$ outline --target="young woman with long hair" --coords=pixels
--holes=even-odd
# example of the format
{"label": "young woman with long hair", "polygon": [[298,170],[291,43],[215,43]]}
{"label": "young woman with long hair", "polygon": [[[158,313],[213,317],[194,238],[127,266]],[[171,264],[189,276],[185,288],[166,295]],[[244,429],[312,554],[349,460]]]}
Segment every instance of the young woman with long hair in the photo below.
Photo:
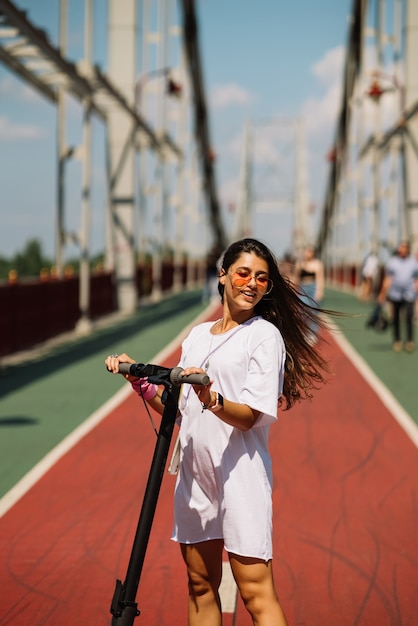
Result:
{"label": "young woman with long hair", "polygon": [[[183,391],[179,405],[180,464],[175,487],[173,540],[179,542],[188,573],[189,593],[189,626],[220,626],[222,616],[219,592],[222,570],[222,552],[226,550],[237,586],[246,608],[257,626],[285,626],[287,622],[274,585],[272,566],[272,472],[268,441],[270,427],[277,420],[278,408],[289,409],[298,401],[310,397],[317,386],[325,382],[326,360],[309,340],[311,322],[317,321],[317,310],[302,302],[297,288],[280,274],[275,257],[263,243],[250,237],[231,244],[223,256],[218,287],[223,308],[222,318],[214,322],[205,322],[194,327],[183,343],[180,364],[186,374],[207,372],[211,382],[206,386],[194,385]],[[145,381],[127,377],[155,410],[162,414],[161,390]],[[117,374],[119,362],[135,362],[126,354],[106,358],[107,368]]]}

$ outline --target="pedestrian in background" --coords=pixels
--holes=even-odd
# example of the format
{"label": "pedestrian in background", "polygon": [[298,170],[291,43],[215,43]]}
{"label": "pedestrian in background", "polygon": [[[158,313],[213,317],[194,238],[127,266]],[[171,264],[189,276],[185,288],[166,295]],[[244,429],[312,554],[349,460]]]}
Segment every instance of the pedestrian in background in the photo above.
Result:
{"label": "pedestrian in background", "polygon": [[295,263],[295,260],[290,252],[286,252],[283,257],[279,262],[279,270],[282,276],[290,281],[294,281]]}
{"label": "pedestrian in background", "polygon": [[[385,268],[385,274],[378,298],[378,303],[383,304],[386,299],[391,303],[392,310],[393,344],[393,351],[400,352],[404,347],[407,352],[413,352],[415,347],[414,340],[414,311],[418,288],[418,260],[410,254],[410,247],[408,241],[401,241],[398,246],[396,252],[389,260]],[[401,316],[405,321],[405,344],[402,340],[401,324]]]}
{"label": "pedestrian in background", "polygon": [[[304,249],[303,258],[296,263],[295,272],[295,281],[301,288],[301,296],[302,301],[315,309],[319,309],[319,307],[324,295],[324,269],[322,261],[316,257],[315,247],[309,246]],[[316,319],[310,321],[310,339],[311,343],[316,343],[319,326]]]}
{"label": "pedestrian in background", "polygon": [[377,255],[374,250],[371,250],[364,260],[361,271],[361,282],[360,282],[358,298],[361,300],[368,301],[372,298],[379,268],[379,261]]}
{"label": "pedestrian in background", "polygon": [[214,246],[209,251],[206,259],[205,276],[205,282],[202,297],[202,302],[205,303],[215,298],[217,294],[217,290],[219,269],[218,265],[221,257],[221,251],[218,246]]}
{"label": "pedestrian in background", "polygon": [[[222,258],[218,286],[223,310],[222,319],[197,325],[183,342],[180,364],[186,375],[207,372],[211,382],[206,386],[193,385],[182,392],[179,405],[180,464],[175,487],[173,540],[179,542],[188,573],[189,589],[189,626],[221,626],[222,614],[219,593],[222,571],[222,555],[225,548],[241,597],[255,625],[262,626],[286,626],[287,622],[280,604],[273,579],[272,560],[272,461],[268,445],[269,429],[277,420],[279,406],[289,409],[298,401],[312,396],[312,391],[325,382],[326,360],[309,341],[310,323],[316,319],[316,311],[302,301],[296,288],[281,276],[275,257],[265,245],[249,237],[231,244]],[[127,375],[135,390],[146,399],[152,408],[162,414],[161,390],[144,379],[135,379]],[[110,371],[118,373],[119,362],[135,362],[126,354],[107,357],[105,363]]]}

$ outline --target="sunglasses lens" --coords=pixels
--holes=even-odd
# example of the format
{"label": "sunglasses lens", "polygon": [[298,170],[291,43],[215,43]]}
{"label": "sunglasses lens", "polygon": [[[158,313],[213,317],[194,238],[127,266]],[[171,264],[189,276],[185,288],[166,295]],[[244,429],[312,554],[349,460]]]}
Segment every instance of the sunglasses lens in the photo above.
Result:
{"label": "sunglasses lens", "polygon": [[269,279],[264,277],[257,277],[256,280],[257,285],[262,288],[267,287],[268,283],[269,283]]}
{"label": "sunglasses lens", "polygon": [[236,287],[241,287],[247,284],[248,284],[251,279],[251,278],[234,277],[233,281],[233,285]]}
{"label": "sunglasses lens", "polygon": [[[252,278],[251,274],[245,274],[241,272],[233,274],[232,283],[235,288],[240,288],[246,285],[250,282]],[[257,288],[261,291],[265,293],[269,293],[272,288],[272,281],[268,277],[262,276],[255,277]]]}
{"label": "sunglasses lens", "polygon": [[273,283],[271,279],[268,279],[266,283],[264,284],[263,289],[265,294],[269,294],[271,291],[273,287]]}

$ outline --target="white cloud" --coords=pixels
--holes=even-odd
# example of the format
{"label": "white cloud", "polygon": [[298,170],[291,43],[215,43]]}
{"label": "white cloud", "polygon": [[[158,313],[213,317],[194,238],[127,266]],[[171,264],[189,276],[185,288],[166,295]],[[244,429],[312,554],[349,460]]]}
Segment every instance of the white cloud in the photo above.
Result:
{"label": "white cloud", "polygon": [[[285,161],[288,157],[286,153],[289,144],[295,141],[295,134],[296,130],[295,119],[284,118],[272,118],[269,124],[257,124],[256,128],[250,126],[250,139],[252,147],[252,156],[255,161],[272,162],[276,162]],[[244,145],[244,129],[229,142],[228,147],[229,153],[241,161]]]}
{"label": "white cloud", "polygon": [[235,202],[237,198],[238,189],[239,185],[239,179],[237,175],[236,177],[232,177],[222,182],[219,189],[220,196],[222,202],[225,206]]}
{"label": "white cloud", "polygon": [[256,140],[254,146],[254,155],[256,160],[265,164],[270,164],[276,167],[286,164],[290,158],[293,162],[296,143],[296,128],[295,119],[282,117],[272,118],[268,124],[260,126],[256,135]]}
{"label": "white cloud", "polygon": [[333,134],[336,127],[337,117],[341,106],[342,86],[342,81],[340,77],[340,81],[329,86],[325,93],[319,98],[312,97],[306,100],[301,108],[301,113],[305,121],[306,132],[311,136],[328,136]]}
{"label": "white cloud", "polygon": [[[310,97],[302,104],[301,113],[304,119],[308,142],[314,142],[316,150],[321,149],[321,158],[325,158],[326,154],[332,146],[334,139],[338,117],[342,103],[343,76],[345,59],[343,48],[339,47],[326,52],[320,60],[313,65],[312,74],[317,77],[323,88],[322,93],[319,97]],[[402,76],[402,67],[388,67],[385,73],[378,79],[385,92],[380,101],[380,122],[382,131],[399,115],[400,107],[400,92],[393,88],[393,75]],[[372,70],[364,70],[363,78],[358,84],[352,100],[353,106],[352,125],[357,114],[360,110],[359,105],[363,105],[363,133],[368,134],[373,132],[376,118],[377,103],[366,95],[372,80]],[[370,61],[371,53],[366,49],[365,58],[369,60],[369,67],[374,67]]]}
{"label": "white cloud", "polygon": [[[304,129],[309,173],[306,172],[307,182],[313,184],[308,196],[320,205],[323,194],[323,186],[328,166],[326,156],[332,145],[341,104],[345,50],[341,46],[328,51],[312,65],[311,72],[317,80],[315,91],[318,95],[312,95],[304,101],[299,112],[304,121]],[[289,180],[294,180],[294,172],[286,171],[286,161],[294,163],[296,139],[294,119],[278,118],[265,128],[258,127],[253,157],[260,164],[271,165],[276,173],[277,185],[286,186],[281,179],[283,172],[288,173]],[[242,155],[243,137],[242,131],[230,140],[227,147],[228,153],[236,160],[236,176],[230,175],[220,188],[220,196],[224,207],[237,201],[239,186],[239,165]],[[213,105],[220,107],[232,104],[246,104],[251,101],[251,94],[235,85],[217,86],[212,95]]]}
{"label": "white cloud", "polygon": [[333,136],[341,103],[345,54],[345,49],[342,47],[337,47],[326,52],[321,59],[314,64],[311,71],[323,88],[323,91],[320,97],[310,97],[303,104],[301,108],[301,113],[305,121],[305,128],[308,136],[317,137],[323,136],[326,142]]}
{"label": "white cloud", "polygon": [[211,105],[215,108],[225,108],[234,105],[245,106],[252,103],[254,100],[254,96],[245,89],[235,84],[231,83],[226,85],[218,85],[213,88],[210,99]]}
{"label": "white cloud", "polygon": [[236,135],[235,135],[228,144],[227,148],[229,153],[237,159],[240,160],[242,156],[243,148],[243,132],[241,131]]}
{"label": "white cloud", "polygon": [[23,140],[37,140],[46,136],[45,129],[38,126],[27,124],[17,124],[6,117],[0,117],[0,139],[8,141]]}
{"label": "white cloud", "polygon": [[324,85],[331,85],[335,83],[335,81],[342,82],[342,73],[346,51],[344,47],[340,46],[327,51],[324,55],[318,62],[316,62],[312,68],[312,74]]}
{"label": "white cloud", "polygon": [[0,80],[0,95],[5,96],[9,99],[26,102],[43,101],[43,97],[33,88],[28,84],[22,82],[13,76],[3,76]]}
{"label": "white cloud", "polygon": [[317,96],[311,96],[304,101],[300,109],[300,113],[304,123],[304,127],[308,167],[307,178],[309,186],[309,198],[319,206],[322,204],[328,168],[327,155],[333,145],[339,113],[342,101],[343,76],[345,57],[345,48],[337,47],[327,51],[312,67],[311,72],[317,80]]}

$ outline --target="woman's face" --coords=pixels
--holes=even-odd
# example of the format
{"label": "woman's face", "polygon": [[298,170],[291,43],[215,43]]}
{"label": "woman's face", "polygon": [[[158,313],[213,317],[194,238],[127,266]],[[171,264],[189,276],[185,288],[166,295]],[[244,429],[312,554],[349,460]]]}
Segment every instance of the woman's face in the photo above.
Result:
{"label": "woman's face", "polygon": [[269,270],[267,262],[253,253],[242,253],[238,259],[225,271],[221,275],[219,280],[224,286],[224,296],[227,300],[230,308],[239,308],[242,310],[249,311],[255,307],[265,294],[270,292],[271,288],[271,281],[269,277]]}
{"label": "woman's face", "polygon": [[315,255],[314,250],[313,248],[307,248],[305,251],[304,256],[306,261],[312,260],[313,259]]}

